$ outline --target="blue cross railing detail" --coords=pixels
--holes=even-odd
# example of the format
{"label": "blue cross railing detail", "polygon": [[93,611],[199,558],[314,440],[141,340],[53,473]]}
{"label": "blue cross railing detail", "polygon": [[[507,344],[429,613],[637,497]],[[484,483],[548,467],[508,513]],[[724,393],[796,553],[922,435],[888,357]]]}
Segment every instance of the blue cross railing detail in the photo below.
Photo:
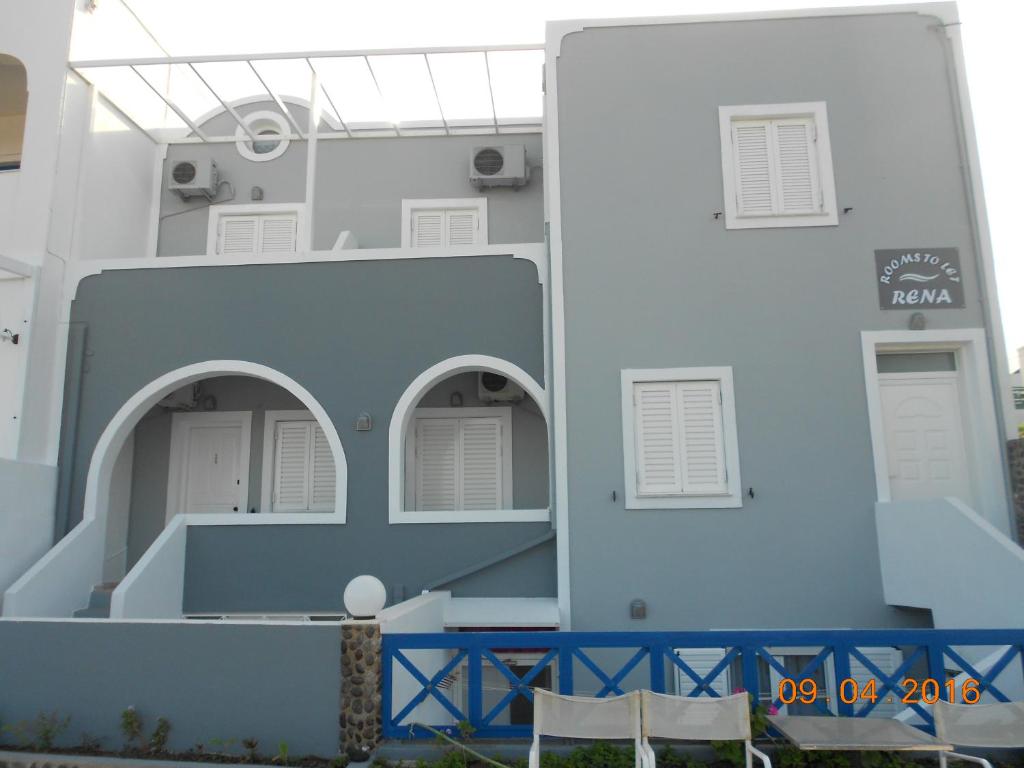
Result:
{"label": "blue cross railing detail", "polygon": [[[1024,630],[791,630],[675,632],[481,632],[384,635],[382,642],[382,719],[385,738],[434,737],[414,722],[452,731],[462,722],[470,723],[477,738],[517,738],[531,735],[531,725],[502,723],[517,699],[533,702],[532,690],[548,670],[552,689],[565,695],[614,696],[638,688],[673,693],[673,675],[685,683],[690,696],[721,696],[725,674],[741,669],[742,686],[756,702],[783,707],[781,690],[760,691],[761,673],[765,666],[781,680],[820,680],[827,676],[836,700],[828,704],[820,696],[810,702],[817,714],[857,717],[870,716],[884,699],[895,699],[913,712],[919,727],[933,732],[933,722],[926,700],[903,701],[924,678],[936,681],[932,689],[947,697],[946,683],[959,673],[973,678],[984,701],[1009,701],[1004,680],[1010,680],[1016,690],[1024,690]],[[876,700],[846,700],[839,696],[843,680],[850,679],[853,661],[874,676]],[[865,650],[881,648],[901,649],[902,661],[892,672],[881,669]],[[686,658],[686,649],[721,649],[722,657],[710,667],[696,669]],[[779,660],[779,648],[811,659],[795,674]],[[485,707],[484,666],[494,669],[502,684],[488,693],[491,702]],[[980,670],[967,658],[994,657],[996,661]],[[512,666],[507,659],[518,654],[535,660]],[[520,676],[511,666],[530,667]]]}

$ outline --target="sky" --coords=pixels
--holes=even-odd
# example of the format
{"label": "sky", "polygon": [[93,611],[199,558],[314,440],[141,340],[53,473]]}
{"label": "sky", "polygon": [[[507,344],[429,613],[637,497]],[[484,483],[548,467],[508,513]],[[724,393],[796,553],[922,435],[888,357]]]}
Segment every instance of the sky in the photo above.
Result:
{"label": "sky", "polygon": [[[438,2],[322,0],[186,0],[95,0],[101,11],[125,3],[153,32],[170,55],[235,54],[258,52],[542,43],[545,20],[699,14],[860,5],[868,4],[841,0],[782,1],[776,0],[522,0],[498,3],[490,0],[445,0]],[[1022,108],[1019,96],[1024,67],[1020,50],[1020,31],[1024,26],[1024,3],[1001,0],[961,0],[959,5],[969,86],[975,120],[1010,370],[1018,369],[1017,348],[1024,345],[1024,233],[1017,224],[1020,181],[1024,176],[1024,154],[1018,150]],[[117,51],[119,56],[154,55],[151,41],[139,41],[140,49]],[[75,58],[110,56],[109,52],[73,51]]]}

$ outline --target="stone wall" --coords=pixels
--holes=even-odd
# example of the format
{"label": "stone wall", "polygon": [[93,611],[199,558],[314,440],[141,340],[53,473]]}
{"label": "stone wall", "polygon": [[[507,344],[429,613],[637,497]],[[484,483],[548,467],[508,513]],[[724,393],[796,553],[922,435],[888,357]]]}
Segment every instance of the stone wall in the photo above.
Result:
{"label": "stone wall", "polygon": [[347,624],[342,624],[341,651],[341,709],[339,722],[341,750],[356,762],[364,760],[381,739],[381,633],[379,624]]}
{"label": "stone wall", "polygon": [[1024,439],[1009,440],[1008,447],[1010,474],[1013,491],[1013,499],[1016,516],[1017,530],[1017,539],[1018,543],[1024,543]]}

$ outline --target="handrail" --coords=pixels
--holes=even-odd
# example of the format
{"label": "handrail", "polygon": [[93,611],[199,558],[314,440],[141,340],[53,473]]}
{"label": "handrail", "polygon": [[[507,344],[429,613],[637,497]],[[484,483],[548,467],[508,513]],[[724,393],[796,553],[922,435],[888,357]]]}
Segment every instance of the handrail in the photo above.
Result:
{"label": "handrail", "polygon": [[[413,723],[427,721],[425,709],[434,712],[434,729],[445,729],[465,719],[480,738],[522,738],[532,733],[529,725],[501,725],[496,723],[519,695],[532,702],[532,688],[546,669],[550,671],[553,689],[564,695],[617,695],[642,686],[661,693],[669,690],[670,670],[692,684],[691,696],[718,696],[728,670],[740,668],[743,687],[759,704],[784,705],[781,690],[760,691],[760,676],[765,663],[782,680],[819,680],[824,675],[837,700],[824,705],[824,695],[805,702],[821,710],[821,714],[857,717],[871,716],[884,698],[896,699],[915,714],[920,728],[933,731],[929,698],[948,695],[947,679],[962,687],[958,674],[973,677],[979,697],[1004,702],[1021,688],[1021,662],[1024,651],[1024,629],[970,629],[792,630],[760,630],[659,632],[506,632],[387,634],[382,639],[382,721],[386,738],[426,738],[431,734]],[[489,665],[508,682],[497,704],[484,706],[483,665]],[[874,682],[875,700],[851,695],[854,669],[865,670]],[[540,658],[524,675],[517,675],[502,658],[513,649]],[[722,653],[708,670],[684,658],[687,649],[719,649]],[[900,662],[891,670],[880,669],[867,649],[900,649]],[[779,648],[812,659],[795,675],[778,661]],[[417,692],[406,701],[395,701],[395,674],[415,680]],[[977,659],[1000,645],[1004,650],[983,672],[974,667]],[[465,702],[452,693],[465,665]],[[953,698],[966,701],[958,687]]]}

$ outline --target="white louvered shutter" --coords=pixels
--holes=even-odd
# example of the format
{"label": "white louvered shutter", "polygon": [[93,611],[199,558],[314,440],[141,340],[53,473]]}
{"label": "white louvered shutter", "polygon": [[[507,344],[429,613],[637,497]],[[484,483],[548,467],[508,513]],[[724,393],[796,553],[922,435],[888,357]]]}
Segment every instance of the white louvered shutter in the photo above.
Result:
{"label": "white louvered shutter", "polygon": [[334,511],[336,487],[336,471],[333,456],[325,434],[321,427],[313,422],[311,441],[312,469],[310,482],[309,503],[309,511]]}
{"label": "white louvered shutter", "polygon": [[637,484],[637,490],[639,495],[655,495],[678,494],[683,492],[681,465],[678,412],[676,406],[676,384],[671,382],[635,383],[634,394]]}
{"label": "white louvered shutter", "polygon": [[219,223],[218,253],[227,255],[232,254],[252,254],[256,252],[259,232],[259,216],[223,216]]}
{"label": "white louvered shutter", "polygon": [[448,511],[458,509],[459,490],[457,465],[460,428],[458,419],[431,419],[417,419],[415,439],[416,457],[415,461],[416,477],[416,509],[423,511]]}
{"label": "white louvered shutter", "polygon": [[303,511],[308,509],[310,479],[309,474],[310,422],[283,421],[276,424],[274,511],[278,512],[293,511]]}
{"label": "white louvered shutter", "polygon": [[445,215],[443,210],[412,211],[412,247],[442,247],[444,243],[444,231]]}
{"label": "white louvered shutter", "polygon": [[683,382],[677,385],[677,408],[680,420],[682,480],[684,493],[701,495],[727,492],[721,405],[721,389],[719,380]]}
{"label": "white louvered shutter", "polygon": [[734,166],[738,216],[759,216],[770,215],[774,212],[772,175],[770,121],[735,121],[732,126],[734,159]]}
{"label": "white louvered shutter", "polygon": [[502,426],[500,418],[462,418],[461,423],[461,458],[459,468],[461,472],[459,510],[494,510],[502,508]]}
{"label": "white louvered shutter", "polygon": [[[676,650],[679,658],[690,667],[699,678],[705,679],[723,659],[725,655],[725,650],[720,648],[695,649],[690,648]],[[676,672],[676,696],[689,696],[697,687],[697,683],[681,669],[674,665]],[[728,665],[708,686],[720,696],[725,696],[731,694],[730,671]],[[706,689],[699,695],[709,696]]]}
{"label": "white louvered shutter", "polygon": [[479,224],[477,211],[473,209],[465,209],[461,210],[450,210],[446,212],[446,218],[447,245],[467,245],[476,243]]}
{"label": "white louvered shutter", "polygon": [[296,248],[297,218],[296,214],[287,214],[283,215],[260,215],[260,242],[259,251],[265,253],[295,252]]}
{"label": "white louvered shutter", "polygon": [[[859,691],[864,691],[867,684],[873,679],[875,680],[875,693],[879,695],[879,700],[868,716],[885,717],[894,717],[903,707],[897,695],[890,691],[882,696],[883,681],[879,680],[864,664],[851,655],[850,660],[851,678],[857,681]],[[891,677],[903,661],[902,652],[895,648],[859,648],[858,650],[882,672]],[[853,705],[858,711],[871,703],[868,699],[858,701]],[[851,691],[847,690],[847,696],[851,695]]]}
{"label": "white louvered shutter", "polygon": [[821,209],[815,142],[815,126],[812,118],[793,118],[772,121],[776,172],[776,213],[783,214],[815,213]]}

